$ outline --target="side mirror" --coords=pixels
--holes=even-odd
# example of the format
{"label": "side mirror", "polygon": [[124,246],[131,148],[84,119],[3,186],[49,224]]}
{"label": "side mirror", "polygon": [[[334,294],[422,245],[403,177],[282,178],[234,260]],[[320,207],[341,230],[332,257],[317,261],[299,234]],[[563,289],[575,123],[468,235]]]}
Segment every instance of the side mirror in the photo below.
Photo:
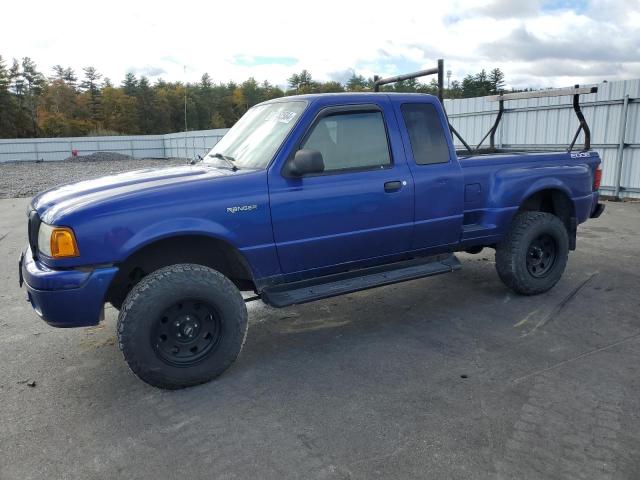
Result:
{"label": "side mirror", "polygon": [[322,155],[320,151],[309,149],[300,149],[295,154],[294,158],[290,160],[287,166],[287,173],[292,176],[299,177],[310,174],[321,173],[324,171],[324,163]]}

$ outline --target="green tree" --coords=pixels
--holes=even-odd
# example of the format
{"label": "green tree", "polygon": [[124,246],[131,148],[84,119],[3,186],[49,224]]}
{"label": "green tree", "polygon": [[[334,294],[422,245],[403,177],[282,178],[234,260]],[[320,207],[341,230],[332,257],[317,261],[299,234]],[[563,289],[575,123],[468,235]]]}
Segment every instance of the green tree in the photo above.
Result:
{"label": "green tree", "polygon": [[64,71],[63,79],[68,86],[75,90],[77,89],[77,81],[78,79],[73,69],[69,67],[67,67]]}
{"label": "green tree", "polygon": [[46,85],[41,101],[41,106],[47,111],[54,113],[60,113],[67,118],[73,118],[80,115],[77,95],[75,90],[64,82],[62,79],[54,79]]}
{"label": "green tree", "polygon": [[122,84],[123,89],[125,94],[131,96],[135,96],[137,92],[138,86],[138,81],[136,77],[132,72],[127,72]]}
{"label": "green tree", "polygon": [[143,76],[139,80],[136,94],[138,117],[138,124],[141,134],[149,134],[156,133],[155,128],[157,119],[155,117],[156,112],[155,105],[155,93],[149,83],[147,78]]}
{"label": "green tree", "polygon": [[211,78],[208,73],[205,72],[202,76],[201,79],[200,84],[201,88],[206,89],[210,89],[213,85]]}
{"label": "green tree", "polygon": [[222,116],[219,112],[215,112],[211,118],[210,127],[214,129],[222,128],[226,128],[227,126],[226,122]]}
{"label": "green tree", "polygon": [[361,75],[356,75],[355,71],[348,80],[346,84],[346,91],[363,91],[369,87],[368,83],[365,78]]}
{"label": "green tree", "polygon": [[103,124],[105,129],[121,133],[138,133],[136,99],[124,93],[123,88],[105,87],[102,91],[102,102]]}
{"label": "green tree", "polygon": [[476,79],[474,75],[469,74],[464,77],[461,86],[463,94],[463,97],[467,98],[477,96],[479,96],[479,88]]}
{"label": "green tree", "polygon": [[327,81],[329,82],[318,83],[315,85],[314,92],[321,93],[333,93],[344,92],[344,86],[340,82],[334,81]]}
{"label": "green tree", "polygon": [[490,94],[492,90],[492,87],[487,74],[483,68],[479,73],[476,74],[474,78],[476,85],[476,92],[477,96],[484,96]]}
{"label": "green tree", "polygon": [[45,76],[37,70],[36,64],[28,57],[24,57],[21,64],[22,70],[21,75],[22,79],[23,97],[23,105],[26,110],[30,126],[29,136],[38,137],[38,108],[41,95],[46,84]]}
{"label": "green tree", "polygon": [[399,92],[407,92],[409,93],[416,92],[419,86],[418,80],[414,78],[414,79],[405,80],[403,81],[397,82],[386,88],[394,89],[392,91]]}
{"label": "green tree", "polygon": [[462,98],[463,96],[463,91],[462,86],[459,81],[455,80],[451,82],[449,90],[448,88],[446,98],[450,98],[453,99],[458,98]]}
{"label": "green tree", "polygon": [[314,82],[311,74],[308,70],[304,69],[299,73],[294,73],[288,80],[289,86],[293,89],[299,94],[312,93],[315,82]]}
{"label": "green tree", "polygon": [[102,75],[98,73],[94,67],[88,66],[83,69],[84,73],[84,79],[81,84],[81,88],[85,93],[88,99],[88,103],[90,114],[90,119],[97,125],[101,117],[101,106],[100,101],[101,91],[98,83]]}
{"label": "green tree", "polygon": [[503,72],[498,68],[494,68],[490,73],[488,79],[489,85],[490,83],[491,93],[495,94],[500,93],[504,89],[505,83],[504,79],[505,77]]}
{"label": "green tree", "polygon": [[5,61],[0,54],[0,138],[10,138],[16,136],[15,126],[13,121],[15,114],[15,107],[14,100],[9,90],[11,82],[10,74],[6,67]]}
{"label": "green tree", "polygon": [[52,82],[54,80],[59,80],[64,81],[65,69],[61,65],[57,64],[52,67],[54,74],[51,78]]}
{"label": "green tree", "polygon": [[266,101],[284,96],[284,91],[278,87],[271,84],[265,80],[260,86],[262,94],[262,99]]}

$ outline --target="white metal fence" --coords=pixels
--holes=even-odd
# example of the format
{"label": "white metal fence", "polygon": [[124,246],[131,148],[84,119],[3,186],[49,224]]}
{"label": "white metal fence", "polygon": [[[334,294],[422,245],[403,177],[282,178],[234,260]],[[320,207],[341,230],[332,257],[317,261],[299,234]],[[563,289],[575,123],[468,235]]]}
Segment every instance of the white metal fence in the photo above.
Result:
{"label": "white metal fence", "polygon": [[161,135],[85,137],[28,139],[0,139],[0,162],[15,161],[34,161],[38,160],[51,161],[63,160],[71,155],[72,150],[77,150],[78,155],[87,155],[97,152],[112,152],[129,155],[135,158],[193,158],[199,154],[204,154],[216,144],[229,129],[215,129],[199,131]]}
{"label": "white metal fence", "polygon": [[[601,190],[606,194],[614,194],[618,185],[621,196],[640,198],[640,79],[598,84],[598,93],[581,95],[581,106],[591,130],[592,146],[603,157],[603,177]],[[0,140],[0,162],[22,160],[62,160],[70,155],[72,149],[77,149],[80,156],[100,151],[118,152],[136,157],[168,158],[173,157],[192,158],[211,149],[228,130],[218,129],[164,135]],[[505,112],[496,135],[497,146],[507,148],[529,148],[555,150],[566,149],[578,125],[571,103],[572,97],[546,97],[505,102]],[[476,145],[492,125],[497,114],[498,102],[490,102],[484,97],[444,101],[452,124],[471,145]],[[575,145],[580,149],[581,135]]]}
{"label": "white metal fence", "polygon": [[203,155],[209,151],[224,135],[229,129],[217,129],[213,130],[193,131],[186,133],[177,133],[164,135],[165,158],[193,158],[199,155]]}

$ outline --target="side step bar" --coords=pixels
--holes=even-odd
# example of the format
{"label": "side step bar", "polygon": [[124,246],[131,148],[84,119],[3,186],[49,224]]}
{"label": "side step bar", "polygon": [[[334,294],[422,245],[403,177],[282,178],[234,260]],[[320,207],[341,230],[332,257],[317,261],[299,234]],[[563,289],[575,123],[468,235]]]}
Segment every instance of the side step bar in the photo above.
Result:
{"label": "side step bar", "polygon": [[455,271],[461,268],[459,260],[452,254],[447,254],[399,262],[381,266],[372,267],[306,280],[277,285],[265,288],[261,293],[262,301],[274,307],[283,307],[291,305],[304,303],[381,286]]}

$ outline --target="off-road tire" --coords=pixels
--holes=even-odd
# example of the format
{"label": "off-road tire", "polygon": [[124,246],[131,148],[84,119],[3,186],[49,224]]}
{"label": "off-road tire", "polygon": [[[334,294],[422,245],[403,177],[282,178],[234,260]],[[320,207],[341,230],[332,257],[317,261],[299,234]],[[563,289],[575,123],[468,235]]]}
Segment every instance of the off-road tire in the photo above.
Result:
{"label": "off-road tire", "polygon": [[[159,269],[142,279],[128,294],[119,314],[117,329],[118,345],[130,369],[142,380],[156,387],[167,389],[178,389],[208,382],[223,373],[237,358],[245,342],[248,327],[246,306],[238,289],[228,278],[211,268],[194,264],[177,264]],[[176,305],[181,309],[184,298],[197,303],[204,302],[216,312],[216,320],[220,333],[215,344],[205,356],[192,365],[175,365],[162,358],[152,337],[160,319],[165,323],[164,312]]]}
{"label": "off-road tire", "polygon": [[[553,214],[542,212],[527,212],[518,213],[512,221],[510,228],[503,241],[496,246],[496,268],[500,278],[506,286],[517,293],[525,295],[535,295],[548,291],[558,282],[564,271],[568,259],[569,247],[569,242],[567,229],[561,220]],[[534,276],[527,267],[527,260],[532,242],[545,235],[551,238],[555,244],[555,259],[552,265],[544,276],[538,277]]]}

